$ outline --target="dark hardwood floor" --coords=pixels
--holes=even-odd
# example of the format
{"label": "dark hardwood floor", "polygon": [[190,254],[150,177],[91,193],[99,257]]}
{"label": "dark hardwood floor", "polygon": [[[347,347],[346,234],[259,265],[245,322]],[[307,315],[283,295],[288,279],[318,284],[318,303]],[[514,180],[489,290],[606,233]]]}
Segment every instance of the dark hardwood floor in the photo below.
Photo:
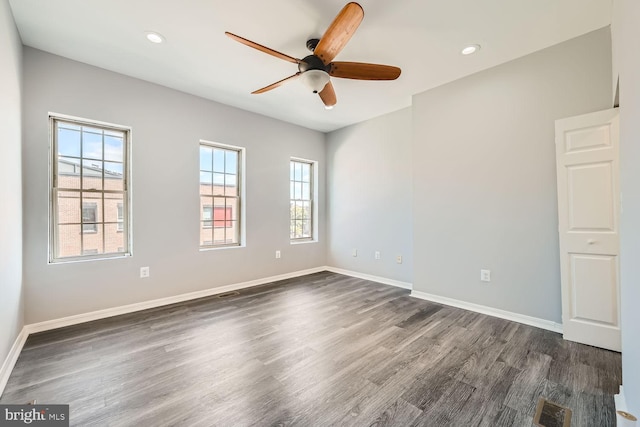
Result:
{"label": "dark hardwood floor", "polygon": [[412,298],[406,290],[326,272],[240,291],[240,295],[222,299],[212,297],[32,335],[26,342],[0,403],[70,403],[71,425],[120,426],[262,426],[285,425],[308,426],[531,426],[538,398],[543,396],[574,411],[572,426],[615,426],[613,397],[622,379],[620,354],[562,340],[558,334],[525,325]]}

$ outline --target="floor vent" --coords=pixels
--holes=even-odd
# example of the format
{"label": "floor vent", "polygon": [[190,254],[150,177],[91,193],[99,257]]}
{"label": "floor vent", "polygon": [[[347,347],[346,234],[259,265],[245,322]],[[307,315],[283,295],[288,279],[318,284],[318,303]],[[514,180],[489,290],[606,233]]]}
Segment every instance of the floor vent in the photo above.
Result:
{"label": "floor vent", "polygon": [[547,400],[541,397],[538,402],[534,419],[534,425],[540,427],[570,427],[572,411],[569,409]]}
{"label": "floor vent", "polygon": [[230,291],[232,292],[228,292],[216,295],[217,298],[225,298],[233,296],[240,295],[240,293],[236,291]]}

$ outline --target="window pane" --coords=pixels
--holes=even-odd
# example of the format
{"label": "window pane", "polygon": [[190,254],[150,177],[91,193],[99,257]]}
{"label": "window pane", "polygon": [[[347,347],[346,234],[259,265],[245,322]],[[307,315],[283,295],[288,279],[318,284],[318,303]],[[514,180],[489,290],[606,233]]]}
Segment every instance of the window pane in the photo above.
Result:
{"label": "window pane", "polygon": [[298,182],[295,182],[294,191],[294,199],[298,200],[302,198],[302,183]]}
{"label": "window pane", "polygon": [[295,162],[294,180],[299,181],[303,180],[302,179],[302,164],[298,162]]}
{"label": "window pane", "polygon": [[229,244],[237,244],[239,241],[238,234],[239,236],[238,230],[239,232],[238,225],[238,221],[229,221],[231,222],[227,222],[226,235],[226,243]]}
{"label": "window pane", "polygon": [[82,237],[80,225],[57,225],[57,256],[62,258],[66,257],[81,256],[81,241]]}
{"label": "window pane", "polygon": [[237,175],[225,174],[225,194],[228,195],[236,195],[237,193]]}
{"label": "window pane", "polygon": [[124,156],[124,136],[117,137],[105,135],[104,138],[104,159],[106,160],[118,162],[123,162]]}
{"label": "window pane", "polygon": [[206,228],[211,228],[213,225],[213,206],[211,205],[205,205],[203,207],[201,216],[202,226]]}
{"label": "window pane", "polygon": [[101,161],[91,160],[82,160],[82,172],[83,176],[82,185],[83,189],[87,189],[102,190],[102,173],[103,165]]}
{"label": "window pane", "polygon": [[86,231],[82,233],[83,255],[102,254],[103,252],[103,224],[95,224],[95,232],[88,233]]}
{"label": "window pane", "polygon": [[302,181],[305,182],[310,182],[310,171],[311,165],[307,163],[305,163],[301,166],[303,167],[302,172]]}
{"label": "window pane", "polygon": [[[200,221],[204,223],[200,225],[208,228],[212,227],[213,213],[213,197],[206,197],[200,196]],[[207,240],[211,240],[210,238]]]}
{"label": "window pane", "polygon": [[226,150],[225,155],[225,172],[231,174],[236,174],[237,172],[237,162],[238,164],[237,152],[235,151],[230,150]]}
{"label": "window pane", "polygon": [[[102,198],[103,196],[101,192],[97,193],[89,192],[82,192],[83,222],[103,222],[102,209]],[[94,215],[94,221],[88,221],[84,220],[85,216],[83,215],[86,208],[88,215],[91,210],[96,214],[90,213],[90,215]]]}
{"label": "window pane", "polygon": [[213,227],[210,225],[205,225],[202,221],[200,224],[200,246],[205,246],[212,245],[213,243]]}
{"label": "window pane", "polygon": [[67,156],[80,157],[80,134],[79,130],[71,130],[60,127],[58,128],[57,139],[58,148],[57,153],[62,156]]}
{"label": "window pane", "polygon": [[239,212],[238,199],[232,198],[227,198],[226,200],[226,204],[225,219],[227,220],[231,220],[235,221],[239,220]]}
{"label": "window pane", "polygon": [[213,171],[216,172],[224,173],[225,169],[225,157],[224,150],[220,149],[214,149],[213,152]]}
{"label": "window pane", "polygon": [[202,194],[211,195],[213,190],[212,181],[213,183],[213,174],[209,172],[200,172],[200,194]]}
{"label": "window pane", "polygon": [[213,235],[213,244],[215,245],[226,244],[225,235],[224,221],[223,223],[222,221],[222,226],[216,225],[214,222]]}
{"label": "window pane", "polygon": [[301,207],[302,211],[301,213],[302,219],[308,220],[311,219],[311,204],[309,201],[308,201],[301,202],[302,206]]}
{"label": "window pane", "polygon": [[224,195],[224,186],[225,178],[224,174],[217,173],[213,173],[213,194],[216,195]]}
{"label": "window pane", "polygon": [[124,207],[123,203],[118,203],[117,206],[117,231],[124,231]]}
{"label": "window pane", "polygon": [[311,199],[310,188],[310,184],[308,183],[303,183],[302,186],[302,197],[300,197],[304,200],[309,200]]}
{"label": "window pane", "polygon": [[295,238],[295,230],[296,228],[295,221],[291,221],[290,224],[290,238],[293,239]]}
{"label": "window pane", "polygon": [[295,214],[294,219],[298,220],[301,219],[302,219],[302,203],[303,202],[297,201],[295,203]]}
{"label": "window pane", "polygon": [[294,169],[295,171],[295,162],[291,161],[293,162],[290,162],[290,180],[294,180],[295,176]]}
{"label": "window pane", "polygon": [[118,224],[104,224],[104,231],[105,235],[104,239],[105,249],[105,253],[114,253],[123,252],[124,245],[124,234],[118,228]]}
{"label": "window pane", "polygon": [[57,196],[57,222],[60,224],[79,224],[81,215],[80,202],[80,192],[59,192]]}
{"label": "window pane", "polygon": [[120,221],[123,221],[124,215],[124,194],[120,193],[118,194],[108,193],[104,193],[104,214],[105,218],[104,222],[113,223]]}
{"label": "window pane", "polygon": [[213,149],[209,147],[204,146],[200,145],[200,171],[212,171],[213,165]]}
{"label": "window pane", "polygon": [[124,190],[123,163],[105,162],[104,165],[104,182],[105,190],[118,191]]}
{"label": "window pane", "polygon": [[60,157],[58,160],[58,180],[57,184],[58,188],[63,188],[80,189],[80,160],[71,158]]}
{"label": "window pane", "polygon": [[311,221],[309,220],[303,220],[302,223],[302,236],[300,237],[310,237],[311,235]]}
{"label": "window pane", "polygon": [[97,129],[89,128],[83,128],[82,137],[82,157],[85,158],[101,160],[103,159],[102,140],[102,134],[101,130]]}

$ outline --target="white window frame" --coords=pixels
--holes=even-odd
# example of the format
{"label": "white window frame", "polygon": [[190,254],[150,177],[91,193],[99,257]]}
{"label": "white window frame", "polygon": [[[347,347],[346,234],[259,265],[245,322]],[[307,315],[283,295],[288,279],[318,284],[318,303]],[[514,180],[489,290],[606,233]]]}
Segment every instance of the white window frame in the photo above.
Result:
{"label": "white window frame", "polygon": [[[132,131],[131,127],[111,123],[50,112],[49,117],[49,198],[48,263],[53,264],[119,258],[132,256],[133,252],[132,235],[131,170],[131,149]],[[56,123],[61,122],[77,125],[116,131],[124,132],[123,173],[123,210],[124,218],[121,229],[117,226],[117,231],[124,234],[124,246],[120,252],[60,257],[57,252],[58,245],[57,222],[57,190],[66,191],[57,187],[58,170],[58,159]],[[92,233],[92,231],[84,231],[82,222],[80,228],[81,234]],[[104,194],[110,192],[104,189],[91,191]],[[80,216],[82,217],[83,204],[80,204]],[[88,191],[81,188],[77,190],[81,193]],[[85,250],[81,248],[81,254]],[[82,170],[82,163],[79,168]],[[82,156],[78,159],[83,160]]]}
{"label": "white window frame", "polygon": [[[211,241],[204,240],[211,244],[202,244],[199,241],[199,251],[206,251],[242,248],[246,247],[246,210],[245,206],[246,194],[246,148],[239,146],[221,143],[200,139],[198,147],[198,169],[200,172],[200,147],[205,146],[211,148],[216,148],[236,151],[238,155],[237,174],[237,182],[238,218],[237,223],[239,228],[238,235],[238,243],[213,244],[213,237]],[[213,234],[215,212],[215,208],[212,204],[212,209],[211,228],[205,227],[207,229],[211,229]],[[207,220],[202,220],[202,210],[199,210],[198,230],[202,230],[202,222]],[[198,190],[198,206],[200,206],[200,190]],[[198,179],[198,188],[200,188],[200,179]]]}
{"label": "white window frame", "polygon": [[[291,218],[291,212],[289,208],[289,232],[290,244],[294,245],[298,244],[313,243],[318,242],[318,171],[318,161],[308,159],[299,157],[291,157],[289,161],[289,170],[290,172],[291,163],[296,162],[309,164],[311,167],[310,181],[311,203],[311,237],[295,238],[291,238],[290,232]],[[290,202],[293,200],[290,193],[291,177],[289,177],[289,198]]]}

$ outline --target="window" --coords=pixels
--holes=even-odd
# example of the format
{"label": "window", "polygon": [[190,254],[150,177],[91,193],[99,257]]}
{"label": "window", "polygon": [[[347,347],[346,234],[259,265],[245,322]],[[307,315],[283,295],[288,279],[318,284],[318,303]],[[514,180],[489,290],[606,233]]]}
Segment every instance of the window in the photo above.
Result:
{"label": "window", "polygon": [[82,214],[83,232],[97,232],[97,226],[96,222],[97,218],[97,203],[88,203],[83,203]]}
{"label": "window", "polygon": [[213,206],[209,205],[208,205],[203,206],[202,220],[203,220],[202,224],[203,228],[211,228],[213,225]]}
{"label": "window", "polygon": [[241,220],[240,216],[241,202],[241,169],[243,149],[219,144],[200,143],[200,210],[201,214],[200,223],[200,247],[205,248],[225,246],[239,246],[241,242]]}
{"label": "window", "polygon": [[[117,207],[117,231],[121,233],[124,229],[124,213],[123,204],[118,202]],[[118,251],[122,251],[119,248]]]}
{"label": "window", "polygon": [[313,185],[313,162],[295,159],[290,161],[290,239],[293,241],[301,241],[313,239],[313,196],[314,192]]}
{"label": "window", "polygon": [[49,254],[50,262],[119,256],[130,254],[129,224],[128,211],[128,149],[130,132],[127,128],[65,117],[50,116],[53,160],[52,167],[50,247]]}

